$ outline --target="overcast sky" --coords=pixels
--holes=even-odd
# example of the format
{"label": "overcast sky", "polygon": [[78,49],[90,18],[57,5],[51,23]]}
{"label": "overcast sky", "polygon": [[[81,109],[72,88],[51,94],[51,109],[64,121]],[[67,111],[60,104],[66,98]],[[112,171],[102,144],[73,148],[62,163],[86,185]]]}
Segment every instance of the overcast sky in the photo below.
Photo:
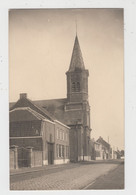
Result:
{"label": "overcast sky", "polygon": [[123,52],[124,45],[123,30],[123,9],[47,9],[42,9],[40,10],[10,10],[9,17],[9,51],[10,75],[10,102],[17,101],[20,93],[27,93],[30,100],[46,99],[65,98],[66,96],[66,76],[65,74],[69,67],[76,31],[75,21],[77,20],[77,32],[82,53],[86,69],[89,69],[89,101],[91,108],[91,121],[92,135],[96,140],[100,135],[107,141],[109,136],[109,143],[116,148],[123,149],[124,147],[124,87]]}

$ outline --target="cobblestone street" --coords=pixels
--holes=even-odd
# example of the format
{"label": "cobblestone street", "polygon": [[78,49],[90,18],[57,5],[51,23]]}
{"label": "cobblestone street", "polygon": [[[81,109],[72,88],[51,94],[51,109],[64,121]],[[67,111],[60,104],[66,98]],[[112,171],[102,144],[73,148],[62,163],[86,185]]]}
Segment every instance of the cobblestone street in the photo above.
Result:
{"label": "cobblestone street", "polygon": [[[99,163],[97,164],[78,164],[68,165],[64,168],[61,169],[60,168],[58,172],[55,168],[53,172],[46,174],[46,171],[40,175],[39,176],[38,172],[31,173],[35,175],[35,177],[31,177],[20,180],[15,181],[11,180],[10,187],[11,190],[75,190],[82,189],[93,181],[100,176],[105,175],[110,171],[114,169],[118,166],[118,164],[108,163]],[[38,175],[36,178],[36,174]]]}

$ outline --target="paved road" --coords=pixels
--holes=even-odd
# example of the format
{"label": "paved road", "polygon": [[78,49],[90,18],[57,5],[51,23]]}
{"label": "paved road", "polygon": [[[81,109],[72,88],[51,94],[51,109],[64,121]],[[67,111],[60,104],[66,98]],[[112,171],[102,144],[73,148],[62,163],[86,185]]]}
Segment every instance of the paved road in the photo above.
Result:
{"label": "paved road", "polygon": [[39,171],[35,172],[16,175],[12,175],[11,178],[10,189],[13,190],[71,190],[82,189],[89,184],[95,180],[99,177],[118,167],[120,165],[117,163],[97,163],[92,164],[88,163],[84,164],[76,163],[78,164],[72,164],[60,167],[53,169],[43,171]]}
{"label": "paved road", "polygon": [[97,179],[96,180],[93,184],[86,187],[87,190],[92,189],[124,189],[124,164],[119,165],[117,168],[116,168],[108,173],[107,175],[101,176]]}

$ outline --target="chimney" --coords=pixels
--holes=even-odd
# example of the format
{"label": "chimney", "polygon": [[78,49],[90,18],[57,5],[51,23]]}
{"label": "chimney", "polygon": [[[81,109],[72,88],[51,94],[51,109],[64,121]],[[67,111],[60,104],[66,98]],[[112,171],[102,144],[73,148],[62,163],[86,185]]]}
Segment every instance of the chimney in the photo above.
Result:
{"label": "chimney", "polygon": [[27,93],[21,93],[20,95],[20,99],[27,98]]}

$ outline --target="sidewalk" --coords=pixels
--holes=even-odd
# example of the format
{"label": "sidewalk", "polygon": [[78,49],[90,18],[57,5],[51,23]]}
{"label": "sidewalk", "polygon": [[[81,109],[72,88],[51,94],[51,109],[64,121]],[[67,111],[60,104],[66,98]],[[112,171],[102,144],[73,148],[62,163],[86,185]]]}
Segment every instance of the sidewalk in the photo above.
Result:
{"label": "sidewalk", "polygon": [[55,169],[67,166],[71,166],[71,163],[67,163],[69,164],[65,164],[53,165],[45,165],[37,167],[31,167],[33,168],[27,167],[22,168],[11,170],[10,169],[10,174],[11,176],[14,175],[27,173],[41,171],[46,170]]}
{"label": "sidewalk", "polygon": [[125,161],[121,160],[93,160],[91,161],[83,161],[75,163],[60,164],[58,165],[45,165],[37,167],[33,167],[31,168],[27,167],[11,170],[10,171],[10,176],[20,174],[22,174],[34,172],[48,170],[53,169],[64,168],[64,167],[68,168],[81,165],[94,164],[119,164]]}

